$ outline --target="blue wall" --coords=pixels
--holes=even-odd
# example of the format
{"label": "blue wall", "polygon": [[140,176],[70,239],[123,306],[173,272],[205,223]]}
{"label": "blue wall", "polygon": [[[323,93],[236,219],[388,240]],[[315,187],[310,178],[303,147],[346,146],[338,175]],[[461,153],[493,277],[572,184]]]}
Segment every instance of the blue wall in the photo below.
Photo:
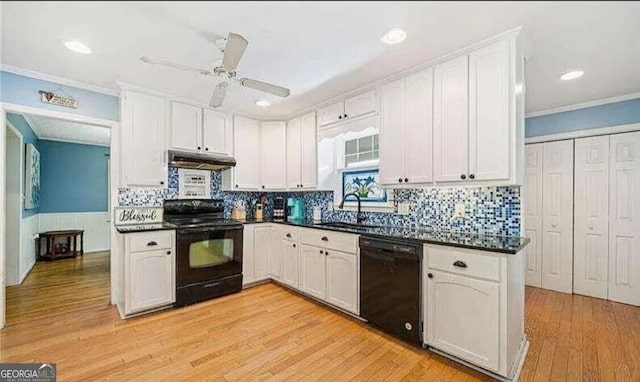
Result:
{"label": "blue wall", "polygon": [[[26,146],[26,144],[33,144],[39,151],[39,140],[23,116],[17,114],[7,113],[7,120],[19,131],[23,138],[23,142]],[[24,203],[23,208],[22,217],[25,218],[38,214],[39,210],[38,208],[30,209],[24,209]],[[21,186],[24,194],[24,182]],[[23,179],[24,181],[24,174]]]}
{"label": "blue wall", "polygon": [[107,164],[109,147],[60,142],[44,140],[40,140],[41,170],[41,202],[38,213],[89,212],[107,211],[108,201],[108,168]]}
{"label": "blue wall", "polygon": [[[1,101],[3,102],[58,111],[75,114],[116,121],[119,120],[119,98],[114,96],[104,94],[67,86],[3,71],[0,73]],[[48,104],[41,102],[40,90],[59,92],[67,94],[75,98],[78,102],[78,108],[74,109]]]}
{"label": "blue wall", "polygon": [[575,110],[528,118],[525,121],[525,136],[530,137],[569,132],[611,126],[640,123],[640,98],[618,102]]}

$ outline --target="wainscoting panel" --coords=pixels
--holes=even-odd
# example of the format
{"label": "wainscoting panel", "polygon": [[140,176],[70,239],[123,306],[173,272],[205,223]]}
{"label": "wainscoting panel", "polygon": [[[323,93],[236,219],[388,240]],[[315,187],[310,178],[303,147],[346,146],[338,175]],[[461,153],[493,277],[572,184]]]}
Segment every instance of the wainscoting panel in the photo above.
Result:
{"label": "wainscoting panel", "polygon": [[37,214],[22,219],[21,234],[21,252],[19,262],[19,266],[20,284],[24,280],[34,265],[36,260],[35,243],[35,237],[39,231],[39,217],[42,216]]}
{"label": "wainscoting panel", "polygon": [[110,250],[110,224],[107,220],[107,216],[108,212],[102,212],[64,213],[47,213],[39,214],[40,218],[40,222],[39,226],[41,232],[55,230],[80,229],[84,230],[84,253]]}

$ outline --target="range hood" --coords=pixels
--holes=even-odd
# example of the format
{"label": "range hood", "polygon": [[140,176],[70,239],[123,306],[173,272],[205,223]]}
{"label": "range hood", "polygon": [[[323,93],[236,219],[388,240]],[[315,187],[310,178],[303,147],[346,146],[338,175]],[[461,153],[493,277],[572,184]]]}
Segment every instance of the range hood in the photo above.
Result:
{"label": "range hood", "polygon": [[168,161],[169,165],[177,168],[181,168],[216,171],[219,170],[223,170],[236,166],[236,160],[232,157],[218,154],[200,153],[186,152],[182,151],[168,150]]}

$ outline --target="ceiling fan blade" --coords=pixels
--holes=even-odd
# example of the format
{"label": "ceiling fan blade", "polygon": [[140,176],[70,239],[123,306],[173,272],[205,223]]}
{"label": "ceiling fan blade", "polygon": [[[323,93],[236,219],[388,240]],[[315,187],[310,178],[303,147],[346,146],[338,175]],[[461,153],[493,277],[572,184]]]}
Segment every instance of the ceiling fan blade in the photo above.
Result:
{"label": "ceiling fan blade", "polygon": [[223,104],[229,83],[229,82],[224,81],[219,83],[218,83],[214,89],[210,102],[210,106],[213,107],[219,107]]}
{"label": "ceiling fan blade", "polygon": [[209,75],[212,73],[208,70],[206,70],[183,65],[160,59],[152,58],[145,56],[140,56],[140,60],[146,63],[157,65],[161,65],[175,69],[186,71],[195,72],[205,75]]}
{"label": "ceiling fan blade", "polygon": [[240,84],[243,86],[261,91],[267,93],[281,97],[288,97],[290,94],[290,90],[286,88],[260,81],[246,78],[239,79]]}
{"label": "ceiling fan blade", "polygon": [[225,45],[222,63],[222,66],[229,71],[234,71],[237,67],[239,62],[242,57],[245,50],[248,44],[248,42],[245,38],[238,34],[233,33],[229,33],[227,39],[226,45]]}

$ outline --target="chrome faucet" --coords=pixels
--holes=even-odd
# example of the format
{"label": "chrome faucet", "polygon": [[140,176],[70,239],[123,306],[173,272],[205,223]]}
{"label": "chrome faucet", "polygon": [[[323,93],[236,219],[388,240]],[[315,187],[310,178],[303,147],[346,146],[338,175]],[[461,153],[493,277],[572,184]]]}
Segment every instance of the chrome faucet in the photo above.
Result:
{"label": "chrome faucet", "polygon": [[358,204],[357,205],[357,216],[356,220],[357,224],[362,224],[360,223],[364,222],[365,218],[361,216],[361,200],[359,196],[359,195],[354,192],[344,195],[344,196],[340,204],[339,205],[339,209],[343,209],[345,200],[350,196],[355,196],[357,199]]}

